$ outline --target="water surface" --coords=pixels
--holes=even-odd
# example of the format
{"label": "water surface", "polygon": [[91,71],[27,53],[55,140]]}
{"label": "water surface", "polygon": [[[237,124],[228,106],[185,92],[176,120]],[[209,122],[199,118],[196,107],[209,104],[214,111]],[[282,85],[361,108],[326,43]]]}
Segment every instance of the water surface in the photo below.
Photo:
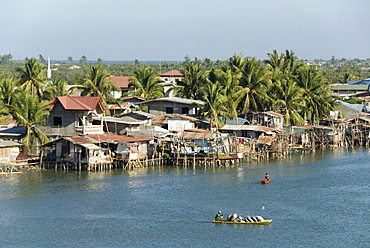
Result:
{"label": "water surface", "polygon": [[[347,150],[318,152],[304,155],[294,154],[287,158],[260,163],[247,163],[226,167],[207,168],[153,167],[129,171],[117,170],[102,172],[49,171],[45,172],[30,172],[5,176],[0,175],[1,247],[244,247],[258,247],[268,245],[274,247],[370,247],[370,231],[369,216],[370,200],[368,176],[370,172],[370,155],[368,150],[362,149],[353,153]],[[219,209],[226,215],[236,213],[243,215],[260,215],[274,220],[268,225],[229,225],[212,223],[212,219]],[[270,184],[262,185],[259,181],[267,171],[273,180]]]}

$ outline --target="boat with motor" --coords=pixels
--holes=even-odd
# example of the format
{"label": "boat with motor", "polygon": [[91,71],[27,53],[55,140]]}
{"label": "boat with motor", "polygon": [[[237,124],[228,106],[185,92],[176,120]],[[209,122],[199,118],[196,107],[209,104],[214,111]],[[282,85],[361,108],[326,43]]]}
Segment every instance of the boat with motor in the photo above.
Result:
{"label": "boat with motor", "polygon": [[273,221],[271,220],[273,219],[265,219],[261,216],[258,215],[254,216],[249,216],[243,217],[239,215],[236,213],[229,215],[226,219],[220,218],[218,218],[221,213],[221,211],[220,210],[217,216],[216,214],[216,218],[213,222],[213,223],[228,224],[267,224]]}
{"label": "boat with motor", "polygon": [[213,223],[226,224],[267,224],[272,222],[272,219],[267,220],[252,222],[244,222],[246,221],[241,222],[237,222],[222,220],[214,220]]}

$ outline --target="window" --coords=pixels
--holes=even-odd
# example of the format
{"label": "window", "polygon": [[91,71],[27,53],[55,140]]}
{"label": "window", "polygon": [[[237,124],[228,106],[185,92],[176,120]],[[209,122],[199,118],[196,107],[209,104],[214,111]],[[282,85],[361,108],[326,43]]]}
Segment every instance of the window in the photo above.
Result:
{"label": "window", "polygon": [[58,116],[54,116],[53,119],[53,126],[62,126],[62,117]]}
{"label": "window", "polygon": [[182,108],[181,114],[188,114],[189,112],[189,108],[187,107],[183,107],[185,108]]}
{"label": "window", "polygon": [[171,107],[166,107],[166,114],[173,114],[174,112],[173,113],[173,108]]}

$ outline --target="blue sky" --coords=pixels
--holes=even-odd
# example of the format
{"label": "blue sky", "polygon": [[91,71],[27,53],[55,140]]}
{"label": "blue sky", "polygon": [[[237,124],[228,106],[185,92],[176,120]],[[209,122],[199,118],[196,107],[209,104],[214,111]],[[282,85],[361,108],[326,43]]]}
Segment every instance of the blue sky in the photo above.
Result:
{"label": "blue sky", "polygon": [[91,61],[101,58],[105,61],[116,60],[163,60],[181,61],[187,55],[193,58],[218,60],[226,60],[235,53],[263,59],[275,49],[280,53],[287,49],[295,52],[299,59],[329,59],[333,56],[339,59],[370,58],[370,0],[364,0],[103,0],[3,0],[0,9],[0,55],[12,53],[14,60],[34,57],[38,58],[40,54],[53,60],[65,60],[70,56],[75,60],[79,60],[83,54]]}

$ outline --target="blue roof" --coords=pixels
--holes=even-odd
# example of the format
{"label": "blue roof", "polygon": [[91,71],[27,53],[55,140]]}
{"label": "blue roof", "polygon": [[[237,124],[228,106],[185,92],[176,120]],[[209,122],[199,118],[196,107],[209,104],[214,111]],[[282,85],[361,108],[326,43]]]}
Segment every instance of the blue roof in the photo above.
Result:
{"label": "blue roof", "polygon": [[340,101],[338,99],[338,102],[342,105],[357,111],[358,112],[363,112],[365,107],[367,113],[369,110],[366,105],[360,104],[351,104],[346,102]]}
{"label": "blue roof", "polygon": [[0,130],[0,133],[3,134],[25,134],[26,132],[26,128],[22,126],[18,126],[20,127],[5,128],[7,129]]}
{"label": "blue roof", "polygon": [[[233,119],[235,118],[231,119],[227,119],[225,123],[223,124],[245,124],[243,123],[247,121],[248,120],[241,118]],[[225,121],[225,119],[223,118],[219,118],[223,121]]]}
{"label": "blue roof", "polygon": [[363,84],[370,85],[370,78],[367,78],[362,80],[356,81],[348,81],[348,84],[352,85],[356,85]]}

